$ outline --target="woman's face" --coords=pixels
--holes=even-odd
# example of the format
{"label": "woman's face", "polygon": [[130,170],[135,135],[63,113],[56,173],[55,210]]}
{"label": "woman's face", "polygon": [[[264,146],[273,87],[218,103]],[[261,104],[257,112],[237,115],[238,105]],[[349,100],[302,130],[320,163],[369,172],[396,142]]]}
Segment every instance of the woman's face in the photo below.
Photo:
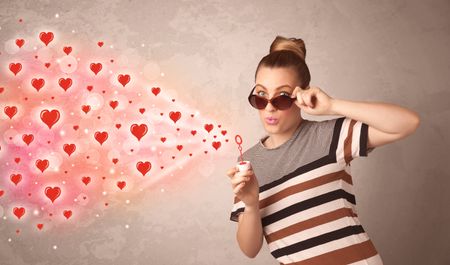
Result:
{"label": "woman's face", "polygon": [[[263,66],[258,69],[256,80],[256,87],[253,93],[268,99],[284,94],[291,96],[295,87],[300,85],[297,80],[296,73],[290,68],[281,67],[273,68]],[[291,131],[298,123],[301,118],[299,107],[294,102],[289,109],[283,110],[278,110],[269,102],[264,109],[259,110],[259,115],[266,131],[270,134],[283,134]]]}

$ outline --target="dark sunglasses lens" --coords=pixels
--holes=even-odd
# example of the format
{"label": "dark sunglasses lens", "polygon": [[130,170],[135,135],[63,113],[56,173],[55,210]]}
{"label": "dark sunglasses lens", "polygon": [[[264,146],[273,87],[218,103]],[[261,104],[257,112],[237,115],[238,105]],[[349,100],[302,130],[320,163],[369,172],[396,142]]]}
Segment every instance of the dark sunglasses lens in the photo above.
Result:
{"label": "dark sunglasses lens", "polygon": [[251,95],[249,99],[250,104],[255,108],[258,109],[264,109],[266,106],[268,102],[265,98],[259,97],[255,95]]}
{"label": "dark sunglasses lens", "polygon": [[284,110],[290,108],[292,104],[293,100],[293,99],[287,96],[278,96],[272,100],[274,107],[280,110]]}

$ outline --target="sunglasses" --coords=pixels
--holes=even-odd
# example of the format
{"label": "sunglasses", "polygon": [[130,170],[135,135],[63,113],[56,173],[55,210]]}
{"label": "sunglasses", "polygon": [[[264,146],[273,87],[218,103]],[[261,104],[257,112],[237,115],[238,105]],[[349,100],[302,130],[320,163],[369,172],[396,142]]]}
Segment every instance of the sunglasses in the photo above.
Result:
{"label": "sunglasses", "polygon": [[281,110],[285,110],[290,108],[292,104],[296,99],[296,97],[291,98],[290,96],[286,95],[282,95],[274,97],[270,99],[253,94],[252,94],[256,87],[255,85],[250,93],[248,97],[248,100],[252,107],[261,110],[261,109],[265,109],[268,103],[270,102],[276,109]]}

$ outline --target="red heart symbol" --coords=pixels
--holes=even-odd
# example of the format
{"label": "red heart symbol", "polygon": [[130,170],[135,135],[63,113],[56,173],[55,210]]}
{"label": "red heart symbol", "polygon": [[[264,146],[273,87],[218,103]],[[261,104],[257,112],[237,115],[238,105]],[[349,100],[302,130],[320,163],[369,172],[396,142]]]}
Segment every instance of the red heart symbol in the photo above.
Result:
{"label": "red heart symbol", "polygon": [[16,39],[15,44],[16,42],[16,44],[20,49],[24,44],[25,43],[24,39]]}
{"label": "red heart symbol", "polygon": [[0,94],[4,91],[4,87],[0,87]]}
{"label": "red heart symbol", "polygon": [[166,141],[166,137],[161,137],[160,140],[164,143]]}
{"label": "red heart symbol", "polygon": [[153,87],[151,90],[154,95],[156,96],[160,93],[161,89],[158,87]]}
{"label": "red heart symbol", "polygon": [[0,190],[0,197],[3,196],[4,192],[3,190]]}
{"label": "red heart symbol", "polygon": [[20,174],[12,174],[10,175],[10,179],[17,187],[17,185],[22,179],[22,175]]}
{"label": "red heart symbol", "polygon": [[118,106],[118,101],[110,101],[109,105],[114,109]]}
{"label": "red heart symbol", "polygon": [[68,46],[64,46],[66,47],[63,47],[63,52],[67,54],[68,56],[72,51],[72,47]]}
{"label": "red heart symbol", "polygon": [[172,110],[169,114],[170,120],[171,118],[174,122],[175,123],[181,118],[181,114],[179,111],[173,112]]}
{"label": "red heart symbol", "polygon": [[63,146],[63,150],[70,156],[76,149],[76,145],[74,144],[64,144]]}
{"label": "red heart symbol", "polygon": [[223,136],[224,135],[225,136],[227,132],[226,130],[222,130],[221,132]]}
{"label": "red heart symbol", "polygon": [[15,106],[7,106],[4,108],[4,112],[11,120],[12,118],[17,112],[17,107]]}
{"label": "red heart symbol", "polygon": [[102,47],[104,44],[104,42],[100,41],[97,43],[99,47]]}
{"label": "red heart symbol", "polygon": [[96,75],[100,72],[102,68],[102,64],[100,63],[91,63],[90,66],[91,71],[94,72],[95,76]]}
{"label": "red heart symbol", "polygon": [[191,133],[194,137],[197,132],[196,130],[195,130],[191,130]]}
{"label": "red heart symbol", "polygon": [[206,142],[206,139],[201,140],[204,142]]}
{"label": "red heart symbol", "polygon": [[55,35],[51,32],[41,32],[39,36],[40,39],[47,47],[49,43],[53,40],[54,36]]}
{"label": "red heart symbol", "polygon": [[19,158],[21,157],[17,157],[13,160],[18,164],[19,163],[21,159]]}
{"label": "red heart symbol", "polygon": [[142,115],[145,111],[145,108],[140,108],[139,111]]}
{"label": "red heart symbol", "polygon": [[82,105],[82,111],[86,113],[87,114],[91,109],[90,105]]}
{"label": "red heart symbol", "polygon": [[71,87],[72,83],[72,79],[70,78],[60,78],[58,82],[60,87],[64,89],[64,91],[67,91],[68,88]]}
{"label": "red heart symbol", "polygon": [[118,164],[117,163],[119,160],[120,159],[114,158],[113,157],[112,161],[114,164]]}
{"label": "red heart symbol", "polygon": [[124,181],[119,181],[118,180],[117,185],[121,190],[126,186],[126,182]]}
{"label": "red heart symbol", "polygon": [[73,128],[74,130],[78,130],[79,126],[78,125],[74,125]]}
{"label": "red heart symbol", "polygon": [[211,124],[205,124],[204,127],[207,132],[208,130],[208,133],[212,130],[214,126]]}
{"label": "red heart symbol", "polygon": [[59,197],[61,193],[61,189],[60,188],[55,186],[56,187],[46,187],[45,190],[45,195],[54,203],[55,200]]}
{"label": "red heart symbol", "polygon": [[121,124],[117,124],[115,125],[118,130],[121,126]]}
{"label": "red heart symbol", "polygon": [[105,131],[102,132],[98,131],[96,131],[94,136],[97,141],[102,145],[107,139],[108,137],[108,133]]}
{"label": "red heart symbol", "polygon": [[52,126],[58,121],[60,117],[60,113],[59,111],[55,109],[50,111],[46,109],[45,109],[41,111],[40,116],[41,120],[51,129]]}
{"label": "red heart symbol", "polygon": [[39,159],[37,160],[36,160],[35,164],[37,168],[41,170],[41,172],[43,172],[47,169],[49,165],[49,161],[46,159],[43,160]]}
{"label": "red heart symbol", "polygon": [[70,210],[65,210],[64,209],[63,214],[66,218],[67,219],[69,219],[72,215],[72,211]]}
{"label": "red heart symbol", "polygon": [[10,71],[16,75],[20,72],[22,68],[22,64],[20,63],[10,63],[9,66]]}
{"label": "red heart symbol", "polygon": [[13,213],[19,220],[25,213],[25,208],[23,207],[14,207],[13,209]]}
{"label": "red heart symbol", "polygon": [[42,230],[44,225],[41,223],[40,223],[36,225],[39,230]]}
{"label": "red heart symbol", "polygon": [[221,142],[219,141],[214,141],[213,143],[212,141],[212,145],[217,151],[221,146]]}
{"label": "red heart symbol", "polygon": [[47,68],[49,68],[51,64],[52,63],[46,63],[43,65]]}
{"label": "red heart symbol", "polygon": [[194,114],[189,115],[192,117],[194,117]]}
{"label": "red heart symbol", "polygon": [[88,185],[90,183],[91,179],[89,176],[83,176],[82,178],[82,182],[86,185]]}
{"label": "red heart symbol", "polygon": [[124,88],[130,81],[130,75],[127,74],[123,75],[124,74],[119,74],[118,77],[119,84],[120,82],[123,86]]}
{"label": "red heart symbol", "polygon": [[43,87],[45,83],[44,79],[40,78],[39,79],[35,78],[33,78],[31,82],[32,86],[39,92],[39,90]]}
{"label": "red heart symbol", "polygon": [[146,124],[142,124],[138,125],[137,124],[133,124],[130,128],[131,133],[140,141],[141,138],[146,134],[148,129]]}
{"label": "red heart symbol", "polygon": [[183,145],[177,145],[177,148],[180,152],[183,148]]}
{"label": "red heart symbol", "polygon": [[92,91],[93,87],[94,86],[90,85],[86,87],[88,91]]}
{"label": "red heart symbol", "polygon": [[144,177],[146,173],[149,172],[152,166],[150,162],[148,161],[142,162],[144,161],[139,161],[136,165],[136,167],[140,173],[141,173]]}

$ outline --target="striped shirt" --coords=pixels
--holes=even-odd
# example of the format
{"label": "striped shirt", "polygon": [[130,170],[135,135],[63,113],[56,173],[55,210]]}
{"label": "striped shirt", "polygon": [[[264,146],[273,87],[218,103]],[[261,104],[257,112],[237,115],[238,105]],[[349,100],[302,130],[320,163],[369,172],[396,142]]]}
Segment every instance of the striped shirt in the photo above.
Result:
{"label": "striped shirt", "polygon": [[[360,264],[383,264],[380,256],[358,219],[350,169],[350,163],[355,157],[366,156],[375,148],[367,149],[368,133],[368,124],[345,117],[321,121],[303,120],[289,140],[275,148],[269,149],[262,144],[268,135],[261,138],[259,142],[243,153],[244,160],[249,160],[259,184],[259,205],[264,236],[271,253],[280,264],[300,264],[304,265],[317,264],[325,265]],[[229,220],[238,221],[238,215],[244,211],[245,204],[235,196]]]}

